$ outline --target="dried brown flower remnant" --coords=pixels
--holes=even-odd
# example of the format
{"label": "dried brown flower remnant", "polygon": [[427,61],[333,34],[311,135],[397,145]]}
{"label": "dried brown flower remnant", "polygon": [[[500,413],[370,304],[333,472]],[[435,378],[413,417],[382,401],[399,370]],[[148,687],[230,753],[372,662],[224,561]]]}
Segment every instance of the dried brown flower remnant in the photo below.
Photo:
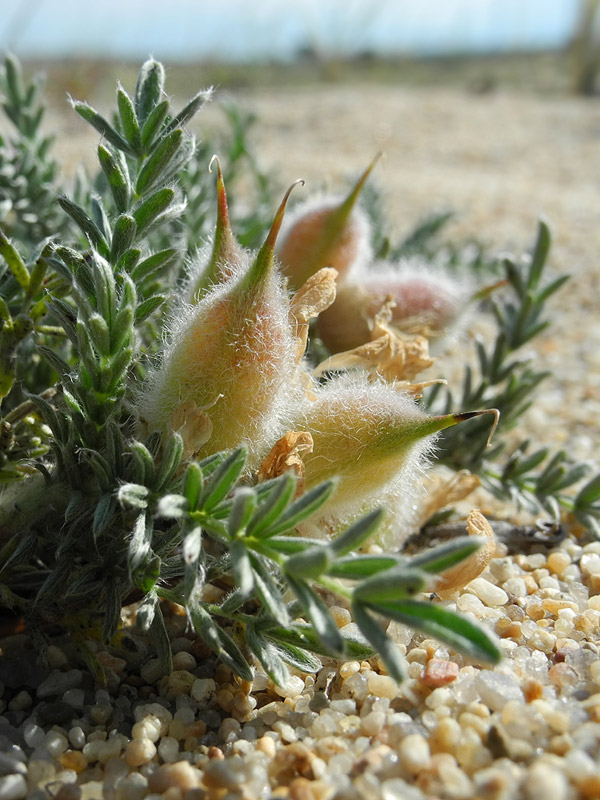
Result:
{"label": "dried brown flower remnant", "polygon": [[477,536],[485,538],[485,544],[468,558],[441,574],[435,589],[436,593],[442,598],[462,588],[480,575],[495,555],[496,551],[496,539],[492,528],[488,521],[478,509],[474,509],[467,518],[466,523],[467,531],[470,536]]}
{"label": "dried brown flower remnant", "polygon": [[[372,376],[376,375],[390,381],[409,382],[419,373],[433,365],[434,361],[429,355],[427,338],[420,336],[412,337],[398,333],[389,325],[395,301],[389,296],[384,302],[370,325],[370,340],[355,348],[332,356],[319,364],[313,375],[318,376],[329,370],[354,368],[359,367],[366,369]],[[410,391],[410,386],[402,386],[402,388]],[[418,394],[418,390],[412,394]]]}
{"label": "dried brown flower remnant", "polygon": [[323,268],[313,275],[309,277],[292,298],[290,308],[290,318],[295,328],[297,339],[297,358],[299,364],[306,349],[309,330],[309,321],[319,315],[334,302],[336,295],[336,280],[338,273],[334,268]]}
{"label": "dried brown flower remnant", "polygon": [[439,337],[460,317],[467,305],[470,295],[468,287],[456,277],[430,271],[424,266],[418,270],[413,267],[404,269],[401,264],[382,267],[376,265],[351,276],[339,288],[336,301],[319,319],[318,327],[320,336],[328,348],[335,353],[354,348],[369,340],[376,316],[384,304],[390,303],[387,324],[396,333],[424,335],[428,338]]}
{"label": "dried brown flower remnant", "polygon": [[260,465],[258,472],[258,480],[262,482],[279,476],[291,471],[297,476],[296,495],[300,495],[304,490],[304,483],[305,469],[302,455],[311,453],[313,449],[313,440],[310,433],[302,431],[289,431],[278,440]]}

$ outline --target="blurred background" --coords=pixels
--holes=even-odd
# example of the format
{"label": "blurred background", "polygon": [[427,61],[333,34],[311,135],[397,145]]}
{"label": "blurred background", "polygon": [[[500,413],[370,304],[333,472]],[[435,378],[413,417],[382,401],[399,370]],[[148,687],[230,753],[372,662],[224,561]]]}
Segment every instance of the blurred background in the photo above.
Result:
{"label": "blurred background", "polygon": [[[223,84],[245,84],[255,80],[278,82],[285,76],[300,80],[341,80],[347,75],[399,80],[412,62],[424,58],[431,60],[526,54],[556,54],[558,71],[572,73],[553,76],[560,86],[568,80],[578,88],[589,92],[594,82],[588,75],[595,70],[600,32],[596,0],[427,0],[417,3],[407,0],[268,0],[219,0],[105,0],[101,3],[83,3],[78,0],[3,0],[0,24],[0,51],[10,50],[24,60],[88,61],[139,61],[150,54],[170,64],[204,64]],[[561,56],[570,48],[575,66],[560,70]],[[497,72],[491,64],[483,78],[493,82]],[[519,75],[501,73],[498,77],[518,81]],[[529,83],[532,79],[525,69],[521,77]],[[239,69],[250,64],[263,71]]]}

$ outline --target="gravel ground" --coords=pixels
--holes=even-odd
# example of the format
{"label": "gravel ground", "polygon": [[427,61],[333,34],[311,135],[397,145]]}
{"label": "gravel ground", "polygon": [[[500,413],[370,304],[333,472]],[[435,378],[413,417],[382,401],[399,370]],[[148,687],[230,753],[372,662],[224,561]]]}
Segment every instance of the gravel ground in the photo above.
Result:
{"label": "gravel ground", "polygon": [[[59,639],[51,645],[47,671],[36,665],[36,647],[26,633],[0,640],[0,800],[84,799],[247,800],[288,797],[294,800],[570,800],[600,797],[600,545],[569,536],[552,551],[498,555],[484,573],[448,604],[497,631],[506,659],[494,670],[470,664],[438,643],[398,627],[395,634],[409,661],[409,678],[400,688],[379,670],[377,661],[324,667],[317,676],[295,676],[286,687],[275,687],[259,672],[252,686],[237,683],[225,668],[215,669],[200,644],[185,633],[185,618],[173,607],[169,622],[177,671],[162,679],[146,642],[128,634],[118,648],[97,650],[109,678],[106,688],[99,689],[75,661],[71,645]],[[494,248],[521,251],[531,244],[538,214],[548,217],[554,232],[553,268],[574,276],[554,307],[554,329],[542,340],[536,359],[554,372],[525,427],[539,443],[564,446],[580,458],[595,458],[600,422],[600,325],[597,315],[600,274],[597,176],[600,172],[600,106],[585,101],[506,94],[471,95],[455,90],[417,90],[371,87],[360,89],[340,87],[240,95],[263,119],[256,131],[256,148],[265,167],[291,180],[300,175],[316,186],[326,180],[334,188],[363,168],[380,148],[386,155],[377,172],[392,229],[401,235],[434,206],[451,206],[462,213],[452,232],[480,236]],[[68,158],[93,154],[92,141],[74,135],[82,126],[60,120],[69,138]],[[352,624],[347,611],[334,609],[339,625]]]}

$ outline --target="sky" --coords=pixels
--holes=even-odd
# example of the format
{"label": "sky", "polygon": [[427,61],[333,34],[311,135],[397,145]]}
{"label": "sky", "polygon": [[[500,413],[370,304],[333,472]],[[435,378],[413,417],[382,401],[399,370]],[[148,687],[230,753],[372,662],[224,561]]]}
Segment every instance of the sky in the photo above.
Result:
{"label": "sky", "polygon": [[172,61],[216,60],[243,61],[258,59],[290,61],[303,47],[322,55],[354,55],[365,52],[387,55],[504,51],[516,49],[545,49],[563,46],[572,35],[582,0],[217,0],[108,0],[85,2],[78,0],[0,0],[0,52],[9,49],[21,57],[58,57],[143,58],[150,54],[157,58]]}

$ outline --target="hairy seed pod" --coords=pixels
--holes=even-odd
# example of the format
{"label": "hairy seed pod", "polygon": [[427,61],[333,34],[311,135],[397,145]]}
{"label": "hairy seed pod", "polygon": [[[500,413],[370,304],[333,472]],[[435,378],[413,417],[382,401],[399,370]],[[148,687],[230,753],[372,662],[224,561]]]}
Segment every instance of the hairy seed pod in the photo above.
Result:
{"label": "hairy seed pod", "polygon": [[[186,452],[201,456],[246,444],[251,466],[264,448],[283,433],[282,422],[300,390],[293,385],[296,372],[295,339],[289,320],[289,300],[274,264],[274,246],[291,188],[283,200],[264,245],[246,266],[245,271],[212,288],[176,322],[160,368],[151,378],[149,388],[140,402],[141,414],[149,429],[165,433],[172,429],[181,429],[185,439],[185,431],[203,430],[208,441],[186,442]],[[209,425],[204,427],[189,420],[194,412],[208,416]]]}
{"label": "hairy seed pod", "polygon": [[429,416],[422,412],[410,397],[392,384],[381,381],[370,382],[364,375],[351,373],[333,379],[315,391],[315,401],[306,405],[302,417],[296,423],[296,428],[309,432],[313,440],[313,450],[304,456],[305,484],[307,489],[333,477],[338,476],[337,488],[324,510],[324,518],[345,523],[366,510],[384,504],[383,500],[397,496],[409,507],[418,489],[438,432],[483,412]]}
{"label": "hairy seed pod", "polygon": [[441,272],[411,267],[403,268],[400,264],[399,268],[380,268],[365,272],[338,286],[335,302],[318,317],[318,331],[321,338],[331,352],[336,353],[355,348],[370,340],[371,325],[375,316],[390,297],[393,301],[390,325],[400,331],[408,333],[423,333],[429,337],[438,337],[448,331],[464,312],[469,300],[470,294],[465,282]]}
{"label": "hairy seed pod", "polygon": [[366,216],[356,204],[361,191],[379,156],[377,156],[362,175],[346,197],[325,196],[307,201],[297,208],[286,223],[277,251],[283,273],[288,279],[291,288],[296,289],[321,268],[330,267],[336,269],[342,280],[357,264],[370,260],[370,224]]}

